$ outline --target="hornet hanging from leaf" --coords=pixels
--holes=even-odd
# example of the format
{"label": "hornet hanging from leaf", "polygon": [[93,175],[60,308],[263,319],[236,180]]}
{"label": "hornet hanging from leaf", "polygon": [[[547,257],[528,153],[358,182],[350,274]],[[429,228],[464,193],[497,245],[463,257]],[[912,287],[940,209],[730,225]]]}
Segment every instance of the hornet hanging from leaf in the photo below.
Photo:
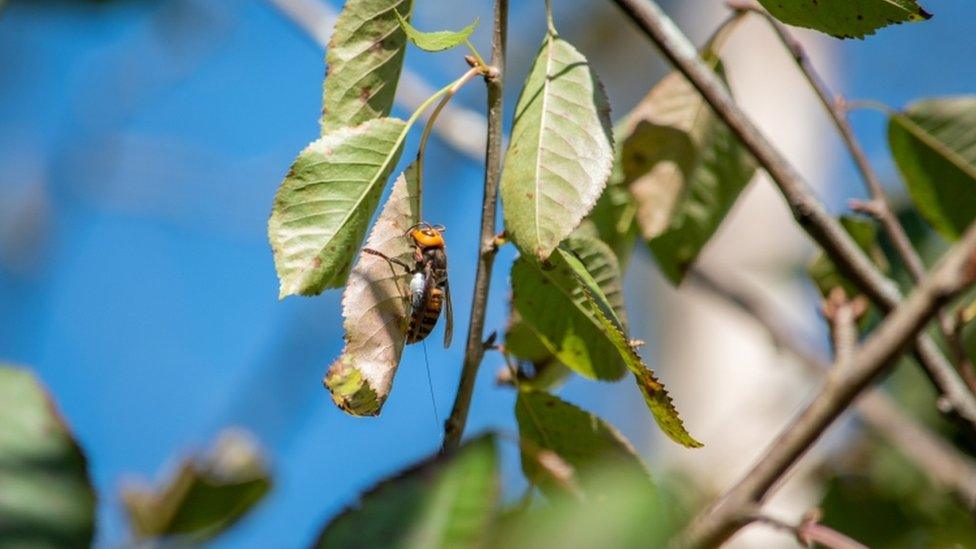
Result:
{"label": "hornet hanging from leaf", "polygon": [[410,274],[409,319],[406,335],[406,343],[414,343],[424,340],[433,329],[446,303],[446,322],[444,340],[444,346],[449,348],[453,333],[453,310],[448,280],[446,247],[442,233],[447,229],[441,225],[430,225],[424,221],[409,228],[405,236],[411,238],[414,246],[414,267],[396,258],[391,258],[376,250],[364,247],[363,252],[383,258],[392,265],[396,264]]}

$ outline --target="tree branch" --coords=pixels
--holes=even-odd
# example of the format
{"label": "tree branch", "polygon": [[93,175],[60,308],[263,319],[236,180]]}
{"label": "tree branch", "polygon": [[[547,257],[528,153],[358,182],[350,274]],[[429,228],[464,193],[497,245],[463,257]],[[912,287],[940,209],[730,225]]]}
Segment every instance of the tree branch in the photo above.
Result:
{"label": "tree branch", "polygon": [[494,73],[486,78],[488,118],[484,192],[481,226],[478,246],[479,254],[464,361],[456,397],[451,413],[445,425],[444,451],[456,448],[461,440],[468,416],[476,378],[485,350],[483,339],[484,324],[493,263],[497,248],[494,241],[496,232],[495,225],[498,189],[501,172],[504,110],[503,89],[507,35],[508,0],[495,0],[491,65]]}
{"label": "tree branch", "polygon": [[[780,190],[799,224],[825,251],[837,267],[886,313],[898,305],[902,297],[897,285],[882,274],[857,245],[836,219],[829,215],[798,172],[767,139],[733,100],[718,77],[699,58],[695,48],[686,37],[652,0],[613,0],[619,7],[661,51],[670,62],[683,74],[762,166]],[[976,426],[976,399],[931,338],[922,334],[916,344],[916,354],[927,373],[956,412]]]}
{"label": "tree branch", "polygon": [[[961,453],[941,437],[900,410],[899,405],[880,388],[869,389],[853,404],[861,419],[912,462],[936,484],[953,491],[969,509],[976,511],[976,461]],[[692,283],[731,304],[764,327],[776,347],[792,355],[812,375],[821,377],[827,373],[829,365],[793,338],[789,323],[764,296],[761,292],[750,290],[744,284],[735,282],[727,272],[718,276],[696,267],[689,275]]]}
{"label": "tree branch", "polygon": [[[755,13],[768,23],[779,40],[788,51],[802,74],[829,115],[852,157],[871,198],[869,202],[856,202],[854,207],[867,213],[877,219],[888,236],[897,254],[916,283],[925,277],[925,265],[893,210],[887,195],[875,171],[869,162],[847,118],[847,109],[843,98],[832,94],[826,83],[813,65],[801,43],[778,21],[767,12],[754,4],[734,0],[727,3],[729,7],[739,13]],[[944,310],[938,313],[939,326],[959,373],[971,391],[976,391],[976,370],[966,354],[953,328],[953,323]]]}
{"label": "tree branch", "polygon": [[[476,161],[482,161],[485,148],[486,125],[484,116],[469,109],[449,104],[441,115],[441,122],[434,130],[449,146]],[[266,0],[297,25],[323,50],[327,47],[337,16],[335,10],[319,0]],[[436,90],[417,74],[404,67],[401,73],[400,81],[397,90],[396,101],[408,112],[414,112],[423,101],[432,95]]]}
{"label": "tree branch", "polygon": [[976,222],[969,227],[961,240],[951,248],[931,274],[904,302],[898,306],[872,334],[849,358],[835,363],[824,386],[813,400],[781,433],[744,478],[699,516],[685,533],[681,546],[712,547],[721,544],[745,524],[743,509],[761,502],[774,485],[853,401],[864,390],[895,361],[942,305],[972,284],[976,278]]}

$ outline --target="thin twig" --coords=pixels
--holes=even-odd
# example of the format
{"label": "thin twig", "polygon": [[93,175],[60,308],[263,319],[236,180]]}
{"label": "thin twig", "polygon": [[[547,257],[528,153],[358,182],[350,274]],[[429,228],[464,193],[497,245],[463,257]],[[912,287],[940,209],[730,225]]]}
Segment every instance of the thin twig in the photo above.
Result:
{"label": "thin twig", "polygon": [[741,509],[761,502],[774,485],[871,383],[891,366],[942,305],[970,286],[976,278],[976,222],[967,229],[961,240],[950,249],[932,272],[904,302],[900,304],[850,357],[834,364],[824,386],[810,404],[780,433],[757,463],[737,484],[699,516],[684,534],[681,546],[710,547],[720,545],[744,525]]}
{"label": "thin twig", "polygon": [[[903,297],[896,284],[881,273],[836,219],[829,214],[794,167],[769,141],[734,101],[718,77],[699,57],[695,48],[667,15],[651,0],[613,0],[689,81],[752,154],[769,175],[784,196],[797,222],[825,251],[837,267],[886,313],[895,308]],[[976,425],[976,398],[930,337],[921,334],[916,343],[916,354],[927,373],[954,411]]]}
{"label": "thin twig", "polygon": [[792,534],[803,547],[822,546],[828,549],[868,549],[864,545],[833,529],[819,523],[821,516],[820,510],[815,510],[805,515],[800,524],[795,525],[781,519],[763,513],[757,509],[748,513],[747,518],[750,522],[762,524]]}
{"label": "thin twig", "polygon": [[501,173],[503,129],[503,84],[507,35],[508,0],[495,0],[491,66],[494,73],[486,77],[488,118],[484,192],[480,234],[478,244],[479,254],[464,361],[456,397],[450,416],[445,424],[444,450],[450,450],[457,447],[461,440],[468,416],[476,378],[485,350],[483,331],[493,263],[497,249],[495,245],[495,224],[498,188]]}
{"label": "thin twig", "polygon": [[[854,403],[855,409],[862,420],[913,463],[936,484],[954,492],[969,510],[976,511],[976,462],[946,442],[943,438],[901,411],[900,406],[879,387],[868,391]],[[689,275],[692,283],[731,304],[752,318],[766,330],[775,346],[796,358],[802,367],[812,375],[823,377],[831,366],[793,337],[794,329],[762,292],[749,289],[745,284],[734,280],[734,276],[727,273],[718,276],[702,268],[694,268]]]}
{"label": "thin twig", "polygon": [[[843,97],[833,95],[823,78],[816,69],[802,45],[784,26],[766,11],[752,3],[730,0],[727,5],[738,13],[753,13],[759,15],[773,30],[778,39],[788,51],[802,74],[827,112],[852,157],[871,198],[866,202],[857,202],[862,210],[877,219],[888,236],[894,249],[917,284],[925,275],[924,263],[892,208],[890,201],[876,172],[870,163],[848,120],[848,111]],[[957,369],[971,391],[976,392],[976,369],[968,358],[959,339],[953,329],[953,324],[946,311],[940,311],[937,317],[942,333]]]}
{"label": "thin twig", "polygon": [[849,299],[843,288],[839,286],[832,288],[822,305],[823,316],[828,320],[835,357],[835,362],[840,362],[847,359],[856,347],[858,340],[858,320],[866,313],[868,306],[866,299],[861,295]]}
{"label": "thin twig", "polygon": [[[478,161],[482,161],[485,148],[486,123],[484,116],[472,110],[450,104],[442,113],[442,120],[435,131],[448,145],[472,159]],[[320,0],[266,0],[300,28],[322,49],[326,49],[336,21],[337,15],[334,9]],[[424,100],[434,93],[435,89],[422,78],[408,68],[404,68],[401,73],[400,81],[397,90],[396,101],[408,112],[414,112]]]}

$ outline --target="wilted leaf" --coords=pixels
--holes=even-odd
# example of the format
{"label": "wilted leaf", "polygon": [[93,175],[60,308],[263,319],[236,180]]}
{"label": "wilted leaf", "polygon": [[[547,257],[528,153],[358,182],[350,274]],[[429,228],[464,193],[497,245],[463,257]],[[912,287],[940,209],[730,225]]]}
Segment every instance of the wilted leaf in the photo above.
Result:
{"label": "wilted leaf", "polygon": [[95,493],[90,483],[85,456],[62,419],[56,406],[45,389],[29,370],[0,365],[0,547],[88,547],[92,542],[95,514]]}
{"label": "wilted leaf", "polygon": [[[864,217],[842,216],[839,221],[857,244],[880,269],[886,271],[888,267],[887,261],[878,242],[878,227],[876,223]],[[819,252],[808,267],[808,273],[823,296],[826,297],[834,287],[842,287],[845,291],[847,296],[855,296],[861,293],[860,289],[841,274],[835,265],[824,252]]]}
{"label": "wilted leaf", "polygon": [[377,485],[365,493],[356,505],[347,509],[331,520],[321,533],[316,546],[322,548],[372,547],[411,548],[476,547],[485,545],[499,493],[496,450],[494,437],[483,436],[466,443],[454,453],[425,461]]}
{"label": "wilted leaf", "polygon": [[548,34],[529,74],[516,106],[515,117],[501,181],[506,233],[523,253],[545,260],[576,227],[597,201],[609,176],[613,154],[608,102],[602,87],[585,58],[567,42],[555,35]]}
{"label": "wilted leaf", "polygon": [[246,433],[227,431],[222,434],[210,453],[182,461],[174,475],[157,488],[130,487],[123,490],[123,500],[134,537],[143,539],[176,536],[197,542],[211,538],[231,527],[263,499],[272,486],[268,468],[254,442]]}
{"label": "wilted leaf", "polygon": [[[605,496],[601,485],[588,482],[587,473],[592,473],[595,466],[611,466],[632,469],[635,478],[643,478],[646,490],[653,490],[649,476],[631,444],[613,427],[598,417],[550,394],[531,390],[521,390],[518,395],[515,412],[523,445],[527,443],[553,452],[572,466],[583,487],[583,493],[589,497]],[[550,472],[541,469],[537,461],[522,451],[522,468],[527,478],[548,494],[564,492],[564,487],[553,485]]]}
{"label": "wilted leaf", "polygon": [[[624,180],[628,183],[637,203],[637,220],[641,231],[664,274],[675,284],[679,283],[717,229],[755,172],[755,166],[751,158],[725,124],[720,120],[682,74],[673,72],[656,85],[628,117],[626,137],[621,147],[621,161]],[[717,57],[706,52],[705,59],[722,77],[723,71]]]}
{"label": "wilted leaf", "polygon": [[889,119],[888,138],[894,159],[905,179],[909,194],[919,211],[942,236],[955,241],[976,217],[976,96],[960,97],[923,100],[912,105],[902,114],[895,114]]}
{"label": "wilted leaf", "polygon": [[279,297],[298,294],[311,295],[345,284],[353,258],[357,253],[384,186],[399,158],[408,127],[403,121],[391,117],[367,122],[353,128],[341,128],[330,132],[308,146],[297,158],[276,194],[268,229],[280,285]]}
{"label": "wilted leaf", "polygon": [[922,21],[932,17],[914,0],[758,0],[776,18],[787,24],[814,29],[841,38],[860,38],[873,34],[876,29],[892,24]]}
{"label": "wilted leaf", "polygon": [[693,438],[684,426],[678,412],[664,386],[656,377],[653,371],[644,363],[626,334],[617,323],[607,316],[605,307],[586,290],[584,293],[585,303],[592,313],[602,324],[603,332],[621,354],[627,366],[633,373],[638,386],[657,423],[664,433],[675,442],[690,448],[702,447],[704,445]]}
{"label": "wilted leaf", "polygon": [[[343,313],[346,345],[341,356],[331,365],[324,382],[337,406],[353,415],[377,415],[389,393],[405,342],[408,317],[409,273],[377,256],[363,253],[351,273],[343,297]],[[415,163],[411,164],[395,183],[389,198],[372,230],[365,246],[411,265],[413,248],[405,236],[408,229],[419,221],[419,190]]]}
{"label": "wilted leaf", "polygon": [[478,26],[478,19],[475,19],[472,23],[458,31],[443,31],[423,32],[416,29],[397,12],[395,12],[399,23],[410,41],[423,50],[433,52],[451,49],[464,43]]}
{"label": "wilted leaf", "polygon": [[560,247],[552,255],[548,266],[529,256],[523,255],[513,263],[511,274],[514,307],[559,361],[585,377],[593,379],[618,379],[625,372],[625,365],[618,352],[602,333],[602,327],[585,303],[584,287],[603,304],[614,322],[621,323],[600,287],[574,253]]}
{"label": "wilted leaf", "polygon": [[338,18],[326,51],[327,71],[323,89],[323,114],[321,122],[323,136],[342,127],[355,126],[363,122],[387,116],[391,111],[406,49],[406,37],[397,20],[397,11],[409,15],[413,0],[346,0],[342,11]]}

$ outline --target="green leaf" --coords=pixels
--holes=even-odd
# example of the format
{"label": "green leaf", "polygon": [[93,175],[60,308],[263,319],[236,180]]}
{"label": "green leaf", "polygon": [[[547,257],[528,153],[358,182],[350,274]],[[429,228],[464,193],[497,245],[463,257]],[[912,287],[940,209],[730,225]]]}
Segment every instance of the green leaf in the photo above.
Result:
{"label": "green leaf", "polygon": [[976,218],[976,96],[923,100],[912,105],[902,114],[893,114],[889,120],[888,137],[894,159],[906,182],[909,194],[918,210],[941,235],[951,241],[958,239],[967,226]]}
{"label": "green leaf", "polygon": [[170,478],[156,489],[131,486],[123,490],[123,501],[135,538],[144,539],[178,536],[184,540],[198,542],[215,537],[236,523],[260,502],[271,488],[270,472],[256,445],[248,434],[236,431],[226,431],[220,437],[209,454],[183,460]]}
{"label": "green leaf", "polygon": [[[378,414],[389,393],[405,342],[408,319],[409,273],[375,255],[363,254],[352,270],[342,300],[346,344],[341,356],[331,365],[323,384],[330,390],[334,402],[347,413],[358,416]],[[366,247],[412,265],[413,247],[404,234],[420,220],[419,186],[415,164],[411,164],[398,179],[367,240]]]}
{"label": "green leaf", "polygon": [[600,322],[585,304],[584,287],[606,308],[607,314],[618,325],[621,321],[598,285],[574,253],[561,247],[550,256],[550,264],[546,265],[529,256],[522,255],[513,264],[511,274],[514,308],[533,329],[558,360],[581,375],[591,379],[619,379],[625,371],[625,364],[612,344],[603,336]]}
{"label": "green leaf", "polygon": [[839,38],[862,38],[866,35],[871,35],[879,28],[898,23],[923,21],[932,17],[914,0],[759,0],[762,5],[775,17],[785,23],[796,26],[815,29]]}
{"label": "green leaf", "polygon": [[[680,73],[673,72],[656,85],[628,117],[626,137],[621,148],[623,176],[636,200],[638,225],[662,271],[672,283],[679,284],[704,247],[716,231],[755,172],[752,159],[728,128],[713,112],[700,95]],[[717,57],[706,53],[705,57],[722,77],[723,71]]]}
{"label": "green leaf", "polygon": [[641,359],[634,346],[617,322],[607,316],[605,307],[589,293],[588,288],[584,293],[585,303],[595,318],[600,321],[607,338],[612,342],[623,358],[627,367],[634,374],[635,380],[655,420],[664,433],[675,442],[690,448],[703,447],[702,443],[693,438],[684,426],[678,412],[664,386],[656,377],[654,373]]}
{"label": "green leaf", "polygon": [[500,185],[507,234],[523,253],[545,260],[576,227],[593,206],[602,192],[610,173],[613,153],[608,101],[603,89],[584,56],[559,36],[548,34],[528,76],[516,106],[515,118]]}
{"label": "green leaf", "polygon": [[581,263],[588,274],[592,277],[616,316],[615,320],[626,330],[627,320],[621,270],[616,256],[607,244],[595,238],[580,236],[573,234],[564,243],[564,247],[574,255]]}
{"label": "green leaf", "polygon": [[323,112],[321,123],[323,136],[342,127],[356,126],[363,122],[388,116],[391,111],[406,49],[406,37],[397,20],[397,11],[409,15],[413,0],[347,0],[336,22],[326,53],[327,70],[323,90]]}
{"label": "green leaf", "polygon": [[[519,379],[522,384],[542,389],[548,389],[562,382],[566,376],[566,370],[556,356],[558,349],[543,336],[529,323],[524,322],[514,307],[510,314],[509,324],[505,336],[505,349],[515,357],[533,363],[537,374],[545,374],[531,379]],[[574,254],[594,280],[618,318],[622,325],[626,326],[626,317],[620,269],[615,255],[608,245],[592,236],[583,236],[586,232],[579,229],[562,244],[566,249]]]}
{"label": "green leaf", "polygon": [[478,20],[477,18],[470,24],[458,31],[443,31],[423,32],[416,29],[397,12],[395,12],[396,16],[401,27],[405,32],[409,40],[418,47],[426,51],[433,52],[448,50],[458,46],[466,42],[478,25]]}
{"label": "green leaf", "polygon": [[393,478],[383,481],[365,493],[354,507],[350,507],[331,520],[322,531],[316,544],[318,548],[373,547],[410,548],[474,547],[483,546],[489,532],[499,494],[498,467],[494,437],[483,436],[466,443],[453,454],[433,458],[412,467]]}
{"label": "green leaf", "polygon": [[88,474],[87,461],[46,390],[30,371],[0,364],[0,478],[0,547],[86,547],[91,545],[94,530],[95,508],[95,494]]}
{"label": "green leaf", "polygon": [[[600,486],[606,497],[578,500],[549,497],[548,505],[536,505],[510,511],[493,529],[490,547],[501,549],[535,549],[590,548],[605,547],[609,548],[666,547],[668,539],[687,522],[687,510],[661,490],[648,485],[646,472],[636,472],[634,467],[619,467],[609,464],[602,467],[593,467],[589,477],[593,485]],[[690,483],[682,485],[683,493],[688,493]]]}
{"label": "green leaf", "polygon": [[298,294],[313,295],[344,284],[386,182],[399,159],[409,126],[402,121],[391,117],[366,122],[353,128],[342,128],[331,131],[314,142],[301,152],[276,193],[268,230],[280,283],[279,297]]}
{"label": "green leaf", "polygon": [[630,469],[634,473],[634,478],[642,478],[646,489],[653,490],[648,473],[631,444],[612,426],[593,414],[583,410],[548,393],[531,390],[521,390],[516,401],[515,412],[523,447],[521,463],[525,476],[547,494],[560,493],[564,490],[550,481],[551,475],[542,469],[526,449],[545,449],[553,452],[573,467],[587,497],[594,498],[606,496],[601,485],[589,483],[588,473],[592,473],[594,468],[610,466]]}
{"label": "green leaf", "polygon": [[[887,271],[888,265],[883,252],[878,242],[878,226],[874,221],[860,216],[842,216],[839,221],[857,244],[882,271]],[[808,267],[808,273],[823,296],[826,297],[834,287],[842,287],[848,296],[852,297],[862,293],[858,287],[843,276],[825,253],[820,251]]]}

